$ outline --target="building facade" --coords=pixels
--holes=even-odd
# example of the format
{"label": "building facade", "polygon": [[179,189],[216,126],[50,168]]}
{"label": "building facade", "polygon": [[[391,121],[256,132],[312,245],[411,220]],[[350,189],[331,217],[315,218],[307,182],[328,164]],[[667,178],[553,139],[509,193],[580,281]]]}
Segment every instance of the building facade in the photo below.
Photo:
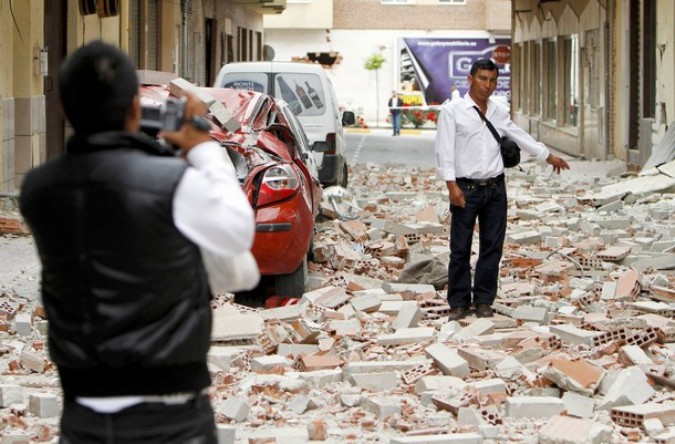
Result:
{"label": "building facade", "polygon": [[[510,39],[511,30],[510,15],[510,0],[287,0],[287,9],[281,14],[264,16],[265,42],[276,61],[288,61],[319,57],[324,54],[338,62],[326,67],[342,105],[353,110],[372,124],[384,124],[387,114],[387,102],[392,90],[424,89],[424,82],[406,83],[406,71],[411,63],[408,51],[411,42],[432,41],[439,45],[474,44],[484,50],[500,39]],[[380,70],[366,70],[365,61],[374,55],[382,56],[385,61]],[[434,73],[430,72],[425,82],[431,86]],[[420,66],[417,73],[426,71],[429,67]],[[434,102],[446,99],[435,94]],[[445,60],[438,63],[447,65],[449,61]],[[443,68],[443,75],[447,75],[447,68]],[[429,63],[432,71],[435,63]]]}
{"label": "building facade", "polygon": [[513,35],[512,58],[513,92],[512,108],[514,120],[544,142],[567,153],[587,158],[607,159],[614,158],[625,160],[629,166],[639,169],[649,157],[653,148],[663,136],[675,113],[675,89],[673,85],[675,61],[673,49],[675,3],[666,0],[512,0]]}
{"label": "building facade", "polygon": [[85,43],[100,38],[125,50],[140,69],[172,72],[202,86],[211,85],[220,66],[231,61],[261,60],[263,55],[263,15],[282,13],[287,0],[23,0],[19,2],[0,2],[0,56],[4,62],[0,67],[0,139],[2,143],[0,154],[0,192],[13,193],[19,188],[23,175],[31,168],[63,153],[68,128],[59,110],[56,89],[59,66],[66,56]]}

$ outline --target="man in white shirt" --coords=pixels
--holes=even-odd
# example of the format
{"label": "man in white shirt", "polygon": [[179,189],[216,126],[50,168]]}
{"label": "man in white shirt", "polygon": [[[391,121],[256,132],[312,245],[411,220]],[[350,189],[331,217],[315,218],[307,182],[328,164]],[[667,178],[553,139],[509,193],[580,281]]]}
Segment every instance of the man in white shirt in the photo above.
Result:
{"label": "man in white shirt", "polygon": [[[544,145],[534,140],[529,134],[513,123],[507,110],[490,97],[497,87],[498,67],[490,60],[479,60],[473,64],[468,78],[469,90],[462,100],[452,100],[444,104],[439,115],[435,151],[438,174],[446,183],[449,193],[452,218],[450,230],[450,256],[448,290],[448,301],[451,307],[449,320],[458,320],[470,315],[473,301],[476,317],[492,317],[493,313],[491,306],[496,296],[500,263],[506,230],[507,198],[504,177],[504,167],[499,144],[479,115],[478,110],[491,122],[501,136],[507,136],[518,144],[522,150],[551,165],[558,174],[561,169],[569,169],[569,164],[561,158],[550,153]],[[476,266],[473,288],[471,284],[470,262],[472,237],[477,219],[479,224],[479,256]]]}

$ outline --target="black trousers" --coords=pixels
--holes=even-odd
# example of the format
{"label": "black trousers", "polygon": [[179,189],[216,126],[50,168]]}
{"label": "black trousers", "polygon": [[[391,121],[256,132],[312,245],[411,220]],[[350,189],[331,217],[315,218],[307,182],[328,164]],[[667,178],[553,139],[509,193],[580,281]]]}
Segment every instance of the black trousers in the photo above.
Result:
{"label": "black trousers", "polygon": [[503,175],[486,184],[477,184],[457,178],[457,184],[464,193],[466,204],[464,208],[451,205],[450,252],[448,291],[448,302],[451,307],[470,307],[472,302],[471,268],[470,261],[472,240],[476,221],[479,225],[479,256],[476,265],[473,288],[473,304],[492,304],[496,296],[498,281],[499,269],[506,229],[507,203],[506,186]]}
{"label": "black trousers", "polygon": [[206,394],[201,394],[194,399],[182,404],[146,403],[136,405],[111,414],[98,413],[70,399],[64,399],[64,407],[61,422],[61,433],[60,444],[91,444],[95,443],[106,444],[120,443],[131,444],[165,443],[178,444],[218,444],[212,407]]}

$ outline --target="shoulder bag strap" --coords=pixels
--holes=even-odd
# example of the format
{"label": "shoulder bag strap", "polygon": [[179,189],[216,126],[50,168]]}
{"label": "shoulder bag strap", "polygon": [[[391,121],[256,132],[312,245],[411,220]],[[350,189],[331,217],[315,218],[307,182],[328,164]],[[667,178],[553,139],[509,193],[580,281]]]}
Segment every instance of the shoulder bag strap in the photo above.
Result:
{"label": "shoulder bag strap", "polygon": [[473,106],[473,107],[479,115],[481,119],[485,122],[491,132],[498,143],[501,143],[501,138],[496,130],[489,120],[487,120],[483,113],[480,110],[477,106]]}

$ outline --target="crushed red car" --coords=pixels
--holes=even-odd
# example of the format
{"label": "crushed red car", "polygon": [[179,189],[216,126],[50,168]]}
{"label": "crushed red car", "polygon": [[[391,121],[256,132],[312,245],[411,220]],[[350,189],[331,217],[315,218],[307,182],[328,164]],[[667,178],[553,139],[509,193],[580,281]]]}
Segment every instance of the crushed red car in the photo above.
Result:
{"label": "crushed red car", "polygon": [[[217,120],[210,116],[212,138],[219,142],[232,161],[241,184],[255,213],[256,231],[252,252],[258,264],[262,276],[272,283],[274,295],[300,297],[304,291],[308,274],[307,263],[314,231],[314,222],[319,213],[322,191],[316,168],[303,133],[297,134],[302,129],[284,109],[285,103],[277,101],[267,94],[223,88],[199,88],[199,92],[208,94],[223,104],[239,123],[239,129],[233,132],[227,131],[218,124]],[[162,105],[170,95],[166,87],[158,85],[141,85],[141,102],[144,107]]]}

